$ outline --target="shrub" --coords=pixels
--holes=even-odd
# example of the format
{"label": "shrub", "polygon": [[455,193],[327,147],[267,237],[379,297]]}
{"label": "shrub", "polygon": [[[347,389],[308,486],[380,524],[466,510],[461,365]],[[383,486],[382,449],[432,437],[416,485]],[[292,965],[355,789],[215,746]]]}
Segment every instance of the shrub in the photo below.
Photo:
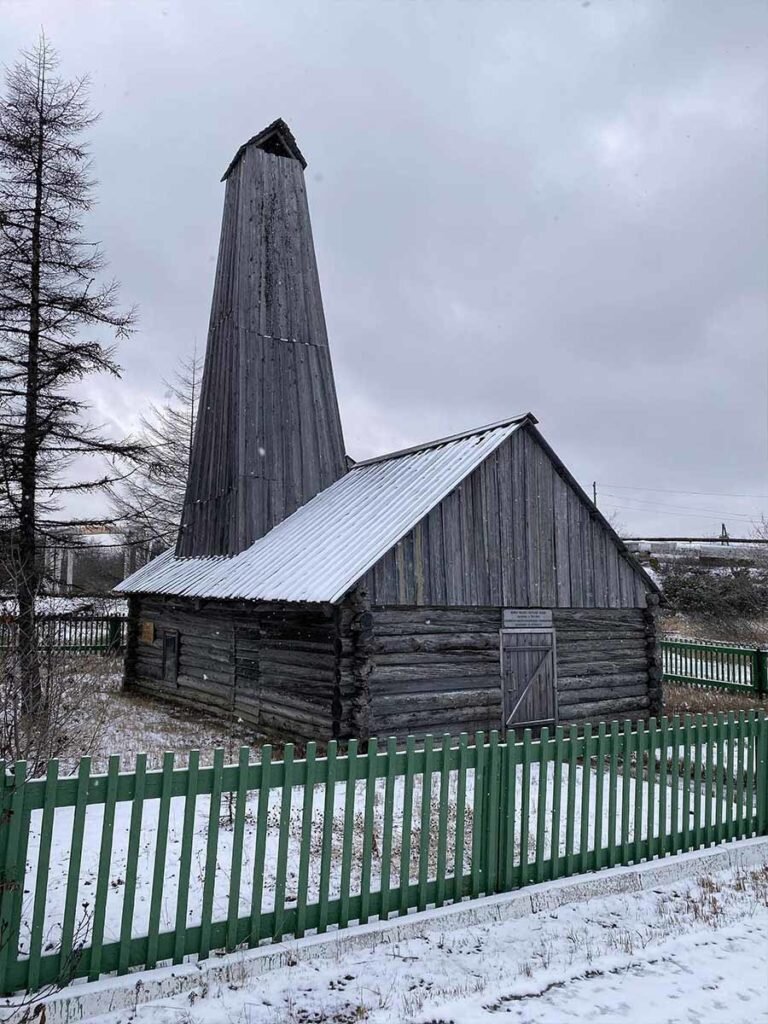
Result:
{"label": "shrub", "polygon": [[762,615],[768,608],[768,568],[737,566],[717,569],[690,562],[674,562],[662,567],[660,574],[667,604],[673,611],[699,614],[712,618],[726,619]]}

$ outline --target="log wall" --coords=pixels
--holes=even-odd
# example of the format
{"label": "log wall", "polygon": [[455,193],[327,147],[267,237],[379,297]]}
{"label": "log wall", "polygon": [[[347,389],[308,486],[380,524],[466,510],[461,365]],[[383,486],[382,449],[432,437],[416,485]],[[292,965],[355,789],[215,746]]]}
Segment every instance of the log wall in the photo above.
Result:
{"label": "log wall", "polygon": [[[374,606],[370,651],[373,664],[367,682],[370,704],[368,727],[370,735],[474,732],[501,728],[502,695],[500,665],[500,634],[502,613],[500,608],[396,608]],[[653,613],[642,609],[605,609],[591,610],[557,609],[553,615],[557,658],[559,723],[566,723],[644,717],[659,711],[660,694]]]}
{"label": "log wall", "polygon": [[[199,602],[144,596],[135,599],[135,647],[129,647],[126,659],[126,686],[200,707],[213,712],[235,714],[265,733],[295,738],[324,738],[338,732],[338,721],[334,721],[334,708],[337,704],[336,610],[330,607],[224,602]],[[179,671],[175,682],[163,679],[163,632],[171,629],[179,632]],[[142,640],[142,625],[151,622],[156,630],[153,642]]]}
{"label": "log wall", "polygon": [[[500,665],[501,608],[371,607],[365,591],[356,590],[338,607],[211,602],[199,608],[195,602],[153,597],[132,598],[125,685],[215,712],[238,715],[265,734],[299,739],[469,732],[501,728],[502,688]],[[557,658],[558,719],[561,724],[640,717],[659,713],[661,671],[656,640],[654,607],[646,609],[556,609],[553,616]],[[175,682],[163,679],[163,631],[171,629],[179,632],[179,672]],[[155,640],[142,639],[145,623],[155,624]]]}
{"label": "log wall", "polygon": [[369,729],[372,735],[475,732],[499,727],[501,708],[499,636],[501,609],[377,608],[373,609],[373,635],[371,641],[371,656],[374,666],[368,682],[370,697]]}
{"label": "log wall", "polygon": [[654,620],[652,613],[642,609],[599,609],[586,611],[571,609],[554,611],[557,664],[558,715],[560,723],[609,721],[618,718],[642,718],[658,713],[660,696]]}

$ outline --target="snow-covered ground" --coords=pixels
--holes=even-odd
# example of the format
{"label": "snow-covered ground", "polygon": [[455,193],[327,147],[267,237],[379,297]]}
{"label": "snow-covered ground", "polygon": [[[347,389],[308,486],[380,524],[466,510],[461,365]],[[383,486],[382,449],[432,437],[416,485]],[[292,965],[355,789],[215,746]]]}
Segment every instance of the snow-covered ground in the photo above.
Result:
{"label": "snow-covered ground", "polygon": [[499,1017],[540,1024],[593,1021],[666,1024],[738,1024],[768,1020],[768,972],[764,955],[768,944],[768,865],[673,883],[651,891],[595,899],[522,918],[455,931],[433,932],[405,941],[379,940],[367,948],[287,967],[240,984],[207,988],[99,1018],[99,1024],[349,1024],[363,1021],[372,1024],[490,1024]]}

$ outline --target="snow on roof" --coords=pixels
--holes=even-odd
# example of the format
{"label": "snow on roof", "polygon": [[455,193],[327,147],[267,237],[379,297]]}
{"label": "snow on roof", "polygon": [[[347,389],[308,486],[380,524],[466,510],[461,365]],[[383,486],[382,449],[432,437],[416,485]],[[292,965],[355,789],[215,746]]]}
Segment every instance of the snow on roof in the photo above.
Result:
{"label": "snow on roof", "polygon": [[337,602],[386,553],[496,449],[523,423],[534,419],[528,414],[353,466],[347,474],[320,493],[244,551],[233,557],[176,558],[172,549],[147,564],[114,589],[121,593],[152,593],[215,599],[276,600],[298,602]]}

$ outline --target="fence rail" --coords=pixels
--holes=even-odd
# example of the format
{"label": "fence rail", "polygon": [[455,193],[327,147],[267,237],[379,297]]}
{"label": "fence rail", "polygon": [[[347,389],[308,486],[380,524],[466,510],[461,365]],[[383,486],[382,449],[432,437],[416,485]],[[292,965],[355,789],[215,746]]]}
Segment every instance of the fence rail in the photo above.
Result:
{"label": "fence rail", "polygon": [[[127,618],[123,616],[42,615],[37,618],[36,627],[39,647],[44,650],[54,650],[73,653],[116,653],[124,648],[127,625]],[[18,624],[15,618],[0,619],[0,653],[15,646],[18,633]]]}
{"label": "fence rail", "polygon": [[709,687],[730,691],[763,695],[768,694],[768,652],[759,648],[683,639],[661,640],[663,675],[664,680],[691,685]]}
{"label": "fence rail", "polygon": [[134,771],[123,773],[116,755],[104,775],[93,775],[85,757],[76,776],[58,778],[58,763],[51,760],[45,779],[25,781],[23,762],[6,776],[0,850],[0,994],[155,965],[261,943],[395,915],[582,872],[631,863],[768,832],[768,721],[753,712],[727,715],[557,729],[502,742],[497,734],[426,739],[419,749],[411,736],[403,746],[369,740],[365,754],[352,739],[345,754],[332,741],[321,758],[312,742],[300,761],[289,744],[278,762],[266,745],[257,764],[243,747],[237,764],[225,766],[222,749],[205,768],[194,750],[185,769],[174,768],[174,754],[166,754],[161,771],[147,771],[145,755],[138,755]]}

